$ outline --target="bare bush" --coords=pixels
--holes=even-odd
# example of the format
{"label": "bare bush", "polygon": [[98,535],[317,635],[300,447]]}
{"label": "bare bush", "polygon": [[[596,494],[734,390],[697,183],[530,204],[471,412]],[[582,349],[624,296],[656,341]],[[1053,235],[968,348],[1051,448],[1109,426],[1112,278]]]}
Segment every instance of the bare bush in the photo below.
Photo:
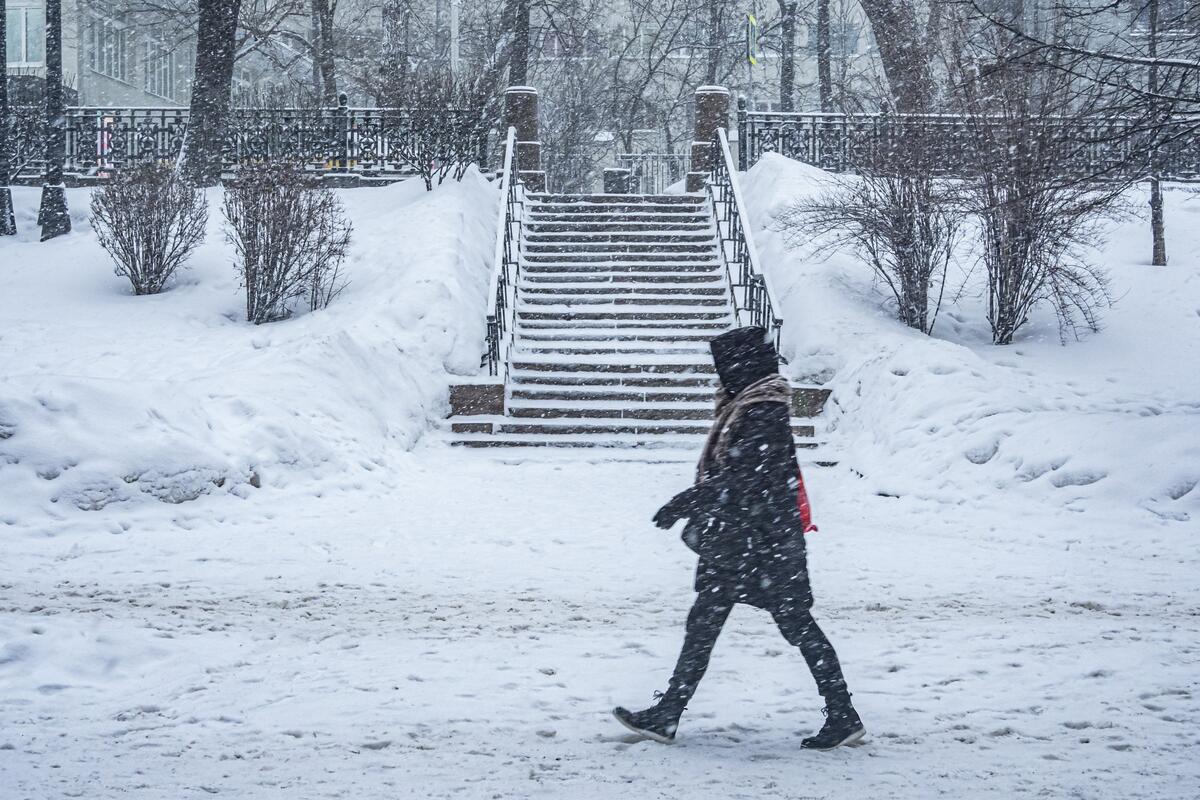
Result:
{"label": "bare bush", "polygon": [[978,174],[968,179],[971,203],[980,223],[982,260],[988,273],[987,312],[994,344],[1009,344],[1037,305],[1048,302],[1056,312],[1063,340],[1083,329],[1098,329],[1100,309],[1109,302],[1106,277],[1102,269],[1088,262],[1086,253],[1099,242],[1100,223],[1116,211],[1124,185],[1104,181],[1098,176],[1072,169],[1090,143],[1063,132],[1082,126],[1107,99],[1106,89],[1078,80],[1070,70],[1062,68],[1062,52],[1021,51],[1013,45],[1017,34],[998,26],[985,35],[961,36],[952,68],[959,78],[956,98],[969,124],[971,151],[978,165]]}
{"label": "bare bush", "polygon": [[352,227],[345,218],[342,204],[335,194],[293,166],[265,165],[243,169],[226,189],[223,208],[226,221],[226,238],[234,247],[238,259],[236,265],[246,291],[246,319],[256,324],[286,319],[304,307],[311,311],[328,306],[345,285],[340,268],[348,249]]}
{"label": "bare bush", "polygon": [[123,170],[109,183],[92,194],[91,203],[91,222],[100,244],[116,262],[115,272],[129,280],[136,295],[158,294],[204,238],[207,221],[207,206],[204,192],[180,178],[170,166],[146,164]]}
{"label": "bare bush", "polygon": [[871,266],[877,278],[886,284],[896,300],[898,319],[909,327],[931,334],[944,296],[947,268],[954,255],[963,217],[959,200],[947,184],[925,176],[912,176],[871,174],[852,179],[812,200],[795,203],[780,213],[775,221],[790,247],[811,246],[818,252],[826,253],[846,247]]}

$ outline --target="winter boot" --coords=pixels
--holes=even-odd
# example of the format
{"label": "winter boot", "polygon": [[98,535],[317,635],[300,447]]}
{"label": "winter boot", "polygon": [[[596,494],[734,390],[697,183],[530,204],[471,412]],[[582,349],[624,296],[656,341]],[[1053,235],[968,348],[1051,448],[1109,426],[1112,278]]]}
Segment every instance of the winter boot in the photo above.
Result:
{"label": "winter boot", "polygon": [[826,718],[823,728],[814,736],[803,739],[801,743],[802,748],[824,751],[833,749],[840,746],[855,743],[864,737],[865,729],[851,702],[849,691],[843,691],[826,696],[826,706],[823,712]]}
{"label": "winter boot", "polygon": [[680,716],[685,708],[684,703],[673,697],[671,692],[666,693],[656,692],[655,696],[659,701],[643,711],[632,712],[620,706],[613,710],[614,717],[628,729],[641,736],[663,744],[673,743]]}

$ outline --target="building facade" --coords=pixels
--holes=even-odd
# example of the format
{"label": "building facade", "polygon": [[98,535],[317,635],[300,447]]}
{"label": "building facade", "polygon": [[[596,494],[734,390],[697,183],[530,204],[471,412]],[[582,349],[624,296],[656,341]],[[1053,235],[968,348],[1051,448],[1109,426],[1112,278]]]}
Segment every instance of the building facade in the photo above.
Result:
{"label": "building facade", "polygon": [[[195,45],[191,33],[171,19],[132,10],[119,0],[63,0],[63,78],[75,103],[94,106],[170,106],[188,104]],[[6,68],[18,95],[25,94],[45,76],[45,0],[5,0],[7,29]]]}

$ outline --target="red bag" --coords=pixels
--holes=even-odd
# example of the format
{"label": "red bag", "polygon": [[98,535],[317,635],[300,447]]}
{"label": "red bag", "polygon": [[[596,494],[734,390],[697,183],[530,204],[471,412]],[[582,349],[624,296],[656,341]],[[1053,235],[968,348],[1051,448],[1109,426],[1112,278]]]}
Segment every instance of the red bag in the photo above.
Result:
{"label": "red bag", "polygon": [[819,531],[812,520],[811,507],[807,495],[801,471],[798,468],[798,487],[797,504],[802,523],[802,529],[805,534]]}

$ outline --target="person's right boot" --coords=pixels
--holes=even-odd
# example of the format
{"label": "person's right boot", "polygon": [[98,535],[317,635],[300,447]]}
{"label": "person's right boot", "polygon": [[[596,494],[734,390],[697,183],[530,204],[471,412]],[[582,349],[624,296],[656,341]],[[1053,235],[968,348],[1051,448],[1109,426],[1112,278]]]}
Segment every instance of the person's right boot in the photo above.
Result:
{"label": "person's right boot", "polygon": [[865,736],[865,728],[853,706],[850,693],[845,689],[826,695],[826,705],[824,712],[826,719],[822,729],[814,736],[803,739],[801,743],[802,748],[824,751],[831,750],[840,746],[855,743]]}
{"label": "person's right boot", "polygon": [[659,701],[643,711],[632,712],[622,707],[616,707],[612,713],[619,722],[634,733],[660,743],[669,744],[673,742],[681,714],[685,710],[686,702],[680,699],[670,688],[666,693],[655,693]]}

